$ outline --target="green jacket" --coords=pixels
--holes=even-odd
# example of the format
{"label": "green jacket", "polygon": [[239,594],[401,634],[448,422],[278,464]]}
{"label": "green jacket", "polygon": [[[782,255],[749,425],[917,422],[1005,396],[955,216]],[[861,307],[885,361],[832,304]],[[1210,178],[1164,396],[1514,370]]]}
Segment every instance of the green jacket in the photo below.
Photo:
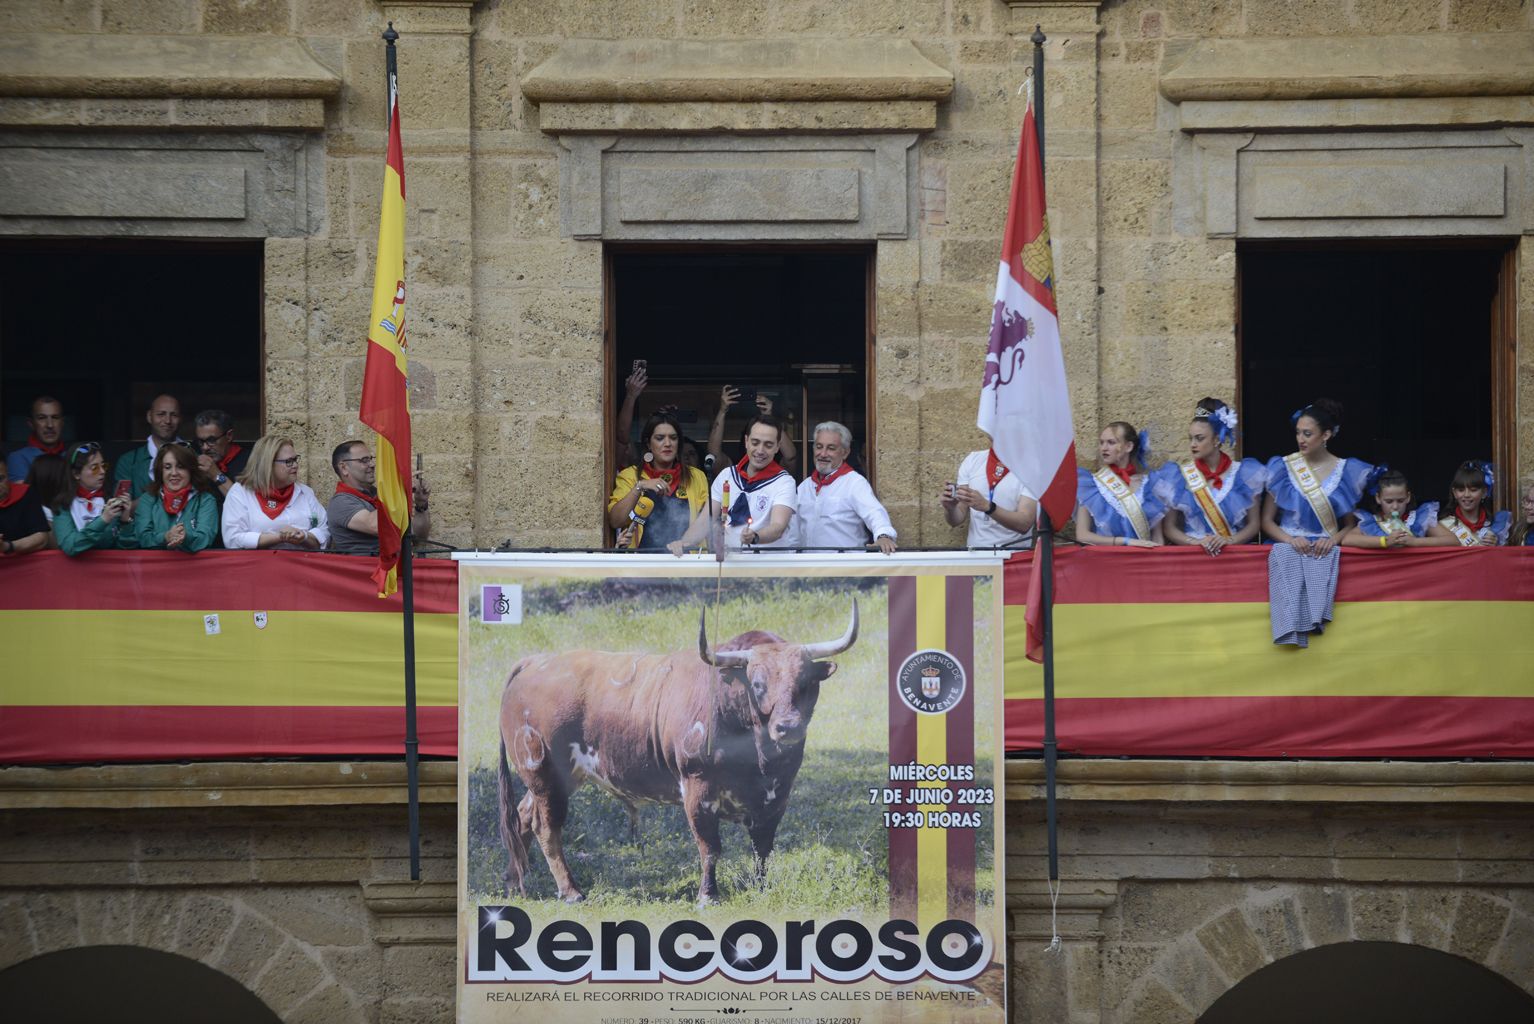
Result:
{"label": "green jacket", "polygon": [[172,517],[166,510],[158,495],[147,493],[140,498],[135,509],[133,526],[138,547],[144,549],[165,549],[165,534],[179,521],[186,527],[186,538],[176,550],[192,554],[211,546],[220,532],[218,501],[206,492],[194,492],[178,517]]}
{"label": "green jacket", "polygon": [[124,524],[119,520],[111,522],[99,517],[90,521],[82,528],[76,526],[68,504],[54,513],[53,532],[59,548],[67,555],[72,556],[94,549],[136,548],[137,544],[133,523]]}
{"label": "green jacket", "polygon": [[113,466],[113,476],[114,492],[117,481],[129,480],[132,485],[132,497],[136,499],[152,486],[150,475],[151,460],[147,444],[128,451]]}

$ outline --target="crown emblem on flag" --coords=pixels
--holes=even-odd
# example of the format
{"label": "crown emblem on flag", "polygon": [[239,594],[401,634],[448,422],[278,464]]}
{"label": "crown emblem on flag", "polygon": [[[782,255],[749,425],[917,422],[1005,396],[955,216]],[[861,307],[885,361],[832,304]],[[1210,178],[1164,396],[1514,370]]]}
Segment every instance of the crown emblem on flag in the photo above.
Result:
{"label": "crown emblem on flag", "polygon": [[1051,287],[1052,269],[1052,258],[1047,218],[1042,223],[1039,235],[1032,241],[1023,246],[1020,255],[1023,269],[1045,287]]}

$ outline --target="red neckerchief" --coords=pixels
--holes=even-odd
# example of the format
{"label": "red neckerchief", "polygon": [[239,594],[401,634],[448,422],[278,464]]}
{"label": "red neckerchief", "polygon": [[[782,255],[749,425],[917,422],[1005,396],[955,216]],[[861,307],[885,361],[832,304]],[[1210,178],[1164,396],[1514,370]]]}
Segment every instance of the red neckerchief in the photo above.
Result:
{"label": "red neckerchief", "polygon": [[370,495],[342,482],[337,482],[335,494],[350,494],[370,505],[376,512],[383,513],[382,501],[375,495]]}
{"label": "red neckerchief", "polygon": [[104,498],[104,491],[101,489],[88,490],[82,486],[77,486],[76,496],[88,502],[97,499]]}
{"label": "red neckerchief", "polygon": [[682,467],[680,461],[668,469],[660,469],[649,463],[641,463],[640,468],[643,477],[649,479],[665,479],[668,485],[668,492],[671,496],[675,497],[682,478],[681,473]]}
{"label": "red neckerchief", "polygon": [[177,490],[173,490],[163,487],[161,491],[162,505],[166,512],[173,517],[178,515],[185,507],[190,497],[191,487],[189,485]]}
{"label": "red neckerchief", "polygon": [[1474,534],[1478,534],[1487,525],[1487,514],[1484,508],[1478,509],[1478,518],[1474,523],[1467,519],[1460,508],[1456,504],[1455,513],[1456,518]]}
{"label": "red neckerchief", "polygon": [[844,461],[837,469],[826,475],[822,475],[818,470],[813,472],[811,478],[814,483],[817,496],[822,488],[851,471],[850,465]]}
{"label": "red neckerchief", "polygon": [[736,465],[737,472],[742,482],[749,488],[758,484],[763,483],[784,472],[783,468],[775,459],[769,462],[759,473],[751,474],[746,470],[749,463],[749,455],[743,457]]}
{"label": "red neckerchief", "polygon": [[280,516],[292,499],[295,489],[295,485],[291,484],[286,487],[269,493],[257,492],[256,496],[261,510],[269,519],[274,520]]}
{"label": "red neckerchief", "polygon": [[38,449],[44,454],[59,455],[64,451],[65,443],[61,440],[53,445],[46,445],[37,438],[35,434],[30,434],[28,441],[28,446]]}
{"label": "red neckerchief", "polygon": [[1218,465],[1212,470],[1206,466],[1203,460],[1195,460],[1196,465],[1201,474],[1212,488],[1219,489],[1222,485],[1223,474],[1230,468],[1232,461],[1228,454],[1221,452]]}
{"label": "red neckerchief", "polygon": [[1124,467],[1112,465],[1108,467],[1112,472],[1122,480],[1125,485],[1132,491],[1133,487],[1131,481],[1134,474],[1133,465],[1131,464]]}
{"label": "red neckerchief", "polygon": [[222,459],[217,461],[217,465],[221,473],[227,474],[229,466],[233,461],[243,450],[238,444],[231,444]]}
{"label": "red neckerchief", "polygon": [[1009,470],[1000,460],[993,449],[989,449],[987,454],[986,467],[986,484],[993,496],[996,487],[1000,482],[1008,474]]}
{"label": "red neckerchief", "polygon": [[0,508],[7,508],[15,504],[25,496],[29,489],[29,485],[15,481],[10,481],[6,494],[0,500]]}

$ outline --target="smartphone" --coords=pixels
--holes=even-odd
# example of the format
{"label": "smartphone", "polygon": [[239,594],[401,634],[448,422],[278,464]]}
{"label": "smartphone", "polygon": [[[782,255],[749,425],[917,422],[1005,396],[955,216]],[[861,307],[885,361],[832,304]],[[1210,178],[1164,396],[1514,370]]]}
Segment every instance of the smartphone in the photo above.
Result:
{"label": "smartphone", "polygon": [[113,498],[122,498],[131,499],[132,493],[132,482],[128,480],[118,481],[114,489]]}
{"label": "smartphone", "polygon": [[954,482],[947,482],[945,485],[945,491],[948,498],[953,500],[956,496],[955,491],[955,486]]}
{"label": "smartphone", "polygon": [[754,407],[756,403],[757,391],[754,387],[738,387],[739,395],[736,404]]}
{"label": "smartphone", "polygon": [[643,373],[647,374],[647,359],[635,359],[632,364],[631,373]]}

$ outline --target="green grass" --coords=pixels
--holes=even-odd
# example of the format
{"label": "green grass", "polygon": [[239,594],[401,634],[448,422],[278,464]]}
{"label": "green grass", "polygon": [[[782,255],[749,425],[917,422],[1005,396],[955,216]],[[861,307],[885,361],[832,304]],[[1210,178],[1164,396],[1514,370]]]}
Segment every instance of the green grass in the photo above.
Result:
{"label": "green grass", "polygon": [[[808,736],[805,757],[761,888],[754,879],[750,842],[743,828],[726,822],[718,876],[723,906],[694,911],[699,872],[697,850],[679,805],[644,806],[637,837],[630,839],[628,817],[618,800],[587,784],[573,794],[564,839],[567,860],[588,899],[576,908],[554,903],[554,884],[536,842],[531,843],[525,908],[542,904],[565,919],[596,921],[615,917],[660,920],[684,915],[724,921],[747,915],[771,922],[812,912],[882,919],[888,908],[887,840],[880,806],[868,804],[868,788],[884,785],[887,744],[887,606],[884,579],[727,580],[714,629],[714,580],[621,581],[617,588],[603,588],[602,581],[535,582],[529,577],[524,588],[524,622],[519,626],[489,626],[471,621],[459,691],[466,707],[482,711],[464,724],[459,750],[469,772],[467,882],[471,902],[502,901],[505,856],[496,826],[496,774],[499,698],[510,666],[526,654],[584,648],[664,652],[696,649],[699,608],[708,601],[710,638],[715,644],[755,626],[797,641],[831,640],[845,628],[850,609],[849,590],[859,594],[861,629],[855,647],[837,658],[838,672],[824,684]],[[994,900],[992,808],[986,808],[978,849],[977,887],[983,907]],[[987,585],[976,590],[977,651],[991,650],[991,590]],[[995,684],[989,660],[976,667],[977,696],[989,702]],[[982,715],[977,723],[977,750],[991,750],[999,724]],[[993,777],[994,763],[988,755],[977,762],[977,776]]]}

